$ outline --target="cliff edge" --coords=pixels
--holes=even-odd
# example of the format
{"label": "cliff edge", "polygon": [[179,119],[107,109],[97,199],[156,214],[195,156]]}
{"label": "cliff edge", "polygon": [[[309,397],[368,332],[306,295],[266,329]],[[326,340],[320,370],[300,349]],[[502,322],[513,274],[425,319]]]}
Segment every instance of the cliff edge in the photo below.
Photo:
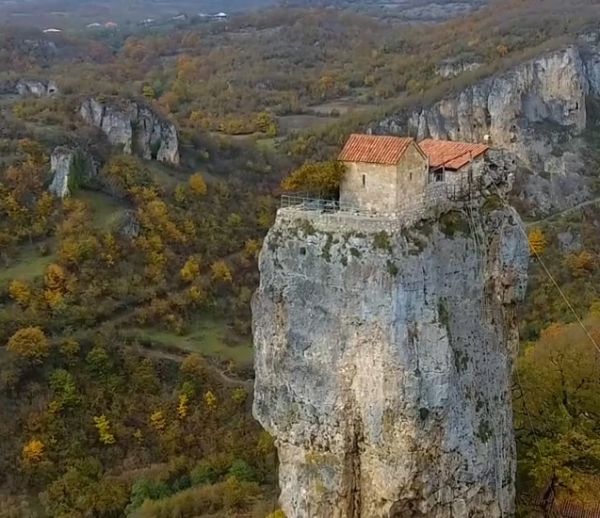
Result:
{"label": "cliff edge", "polygon": [[253,301],[256,384],[253,414],[276,439],[280,460],[281,504],[288,518],[415,517],[506,517],[514,513],[515,452],[510,391],[512,369],[518,343],[516,304],[524,296],[528,255],[527,242],[519,228],[519,215],[493,195],[470,209],[453,209],[408,223],[281,209],[267,237],[260,257],[261,282]]}

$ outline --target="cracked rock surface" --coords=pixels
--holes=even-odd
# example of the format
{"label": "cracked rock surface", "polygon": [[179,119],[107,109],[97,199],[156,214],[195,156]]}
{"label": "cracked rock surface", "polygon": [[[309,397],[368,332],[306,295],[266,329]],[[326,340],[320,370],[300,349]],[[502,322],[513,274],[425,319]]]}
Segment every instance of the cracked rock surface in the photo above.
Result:
{"label": "cracked rock surface", "polygon": [[510,393],[512,369],[518,342],[515,305],[524,297],[528,256],[527,242],[517,226],[519,216],[511,209],[484,206],[471,212],[456,210],[401,228],[384,225],[358,230],[351,220],[333,223],[324,217],[281,210],[265,241],[260,259],[261,281],[253,302],[256,383],[253,414],[275,438],[280,458],[281,504],[288,518],[415,517],[505,517],[514,514],[515,451]]}

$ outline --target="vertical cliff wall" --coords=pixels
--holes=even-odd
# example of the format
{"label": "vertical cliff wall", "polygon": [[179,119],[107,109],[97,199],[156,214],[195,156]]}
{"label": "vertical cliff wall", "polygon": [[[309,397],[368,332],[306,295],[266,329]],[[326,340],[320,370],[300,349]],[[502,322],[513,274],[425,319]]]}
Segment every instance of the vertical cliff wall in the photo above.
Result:
{"label": "vertical cliff wall", "polygon": [[276,439],[280,457],[281,504],[289,518],[412,517],[509,517],[514,510],[515,453],[510,395],[511,373],[518,340],[514,305],[524,295],[528,254],[527,243],[517,226],[518,215],[491,199],[476,211],[451,211],[402,228],[389,222],[281,210],[265,241],[260,260],[261,283],[253,302],[256,377],[254,415]]}
{"label": "vertical cliff wall", "polygon": [[417,136],[418,140],[426,137],[483,142],[485,136],[490,137],[493,146],[511,151],[531,173],[520,179],[519,196],[527,203],[532,214],[543,215],[575,205],[592,197],[593,179],[586,169],[587,142],[582,136],[587,128],[598,121],[591,121],[587,106],[587,99],[600,97],[600,35],[594,33],[580,37],[577,44],[546,53],[534,59],[518,64],[506,71],[467,86],[458,92],[418,110],[406,113],[399,113],[379,122],[373,128],[375,132]]}

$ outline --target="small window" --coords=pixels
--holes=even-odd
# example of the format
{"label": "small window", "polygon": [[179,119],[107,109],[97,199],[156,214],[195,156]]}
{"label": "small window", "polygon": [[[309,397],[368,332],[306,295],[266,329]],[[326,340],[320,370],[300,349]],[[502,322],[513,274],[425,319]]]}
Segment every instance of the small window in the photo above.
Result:
{"label": "small window", "polygon": [[413,181],[412,180],[413,178],[413,174],[411,171],[409,174],[409,180]]}
{"label": "small window", "polygon": [[366,175],[363,174],[362,177],[362,186],[365,187],[366,185]]}
{"label": "small window", "polygon": [[444,174],[443,170],[439,170],[435,172],[435,181],[438,182],[443,182],[444,180]]}

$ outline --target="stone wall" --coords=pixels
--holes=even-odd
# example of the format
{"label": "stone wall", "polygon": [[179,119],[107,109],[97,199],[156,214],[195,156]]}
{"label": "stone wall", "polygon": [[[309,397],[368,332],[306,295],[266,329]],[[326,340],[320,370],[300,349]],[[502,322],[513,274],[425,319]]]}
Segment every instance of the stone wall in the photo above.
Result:
{"label": "stone wall", "polygon": [[402,157],[397,166],[354,162],[345,163],[347,168],[340,189],[340,201],[342,205],[353,206],[365,210],[376,211],[382,213],[394,213],[398,207],[412,204],[415,199],[421,196],[427,184],[427,161],[417,149],[415,145],[411,144]]}
{"label": "stone wall", "polygon": [[401,161],[398,166],[397,183],[396,191],[397,195],[397,207],[407,206],[414,205],[414,201],[422,195],[428,183],[428,161],[416,147],[414,144],[411,144],[404,154]]}
{"label": "stone wall", "polygon": [[397,171],[396,166],[390,165],[372,164],[353,162],[346,164],[346,171],[340,189],[340,204],[352,206],[367,210],[386,212],[393,212],[396,207],[396,181]]}

